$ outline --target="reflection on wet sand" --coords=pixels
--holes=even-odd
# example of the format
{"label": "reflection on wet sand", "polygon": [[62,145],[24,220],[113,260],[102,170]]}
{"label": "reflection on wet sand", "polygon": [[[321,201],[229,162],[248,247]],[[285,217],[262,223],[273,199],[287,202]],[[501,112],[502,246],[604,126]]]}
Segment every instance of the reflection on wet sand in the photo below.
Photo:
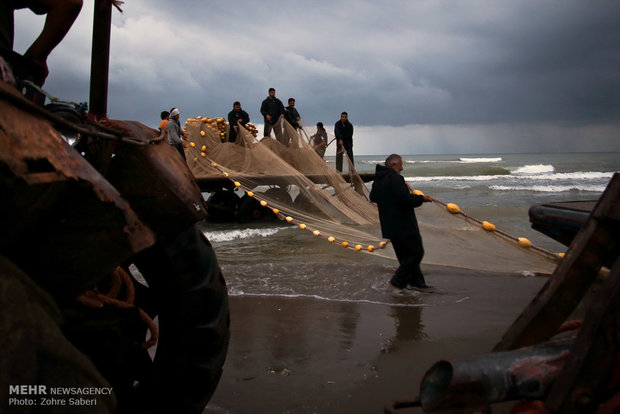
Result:
{"label": "reflection on wet sand", "polygon": [[238,414],[259,412],[282,413],[381,413],[386,401],[417,396],[420,381],[425,372],[436,360],[488,352],[509,325],[544,283],[545,279],[516,277],[512,275],[480,273],[460,270],[431,268],[429,282],[436,286],[438,293],[394,292],[371,288],[367,296],[374,296],[372,301],[328,299],[311,296],[239,295],[230,297],[231,319],[231,342],[222,380],[205,412]]}
{"label": "reflection on wet sand", "polygon": [[393,317],[394,320],[395,332],[394,336],[390,342],[390,347],[386,350],[391,351],[396,350],[401,342],[406,342],[424,339],[424,334],[423,330],[424,326],[422,322],[422,311],[423,307],[419,306],[398,306],[390,308],[389,316]]}

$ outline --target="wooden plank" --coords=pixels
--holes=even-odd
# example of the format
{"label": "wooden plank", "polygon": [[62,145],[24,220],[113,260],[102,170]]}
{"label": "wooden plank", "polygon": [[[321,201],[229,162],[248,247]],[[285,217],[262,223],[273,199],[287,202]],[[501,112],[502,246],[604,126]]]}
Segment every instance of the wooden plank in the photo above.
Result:
{"label": "wooden plank", "polygon": [[616,173],[598,202],[590,218],[580,230],[565,256],[543,288],[507,331],[493,351],[503,351],[536,344],[550,338],[576,307],[603,265],[611,265],[620,252],[620,241],[618,237],[620,229],[620,222],[614,219],[608,219],[608,213],[614,215],[620,202],[620,174]]}

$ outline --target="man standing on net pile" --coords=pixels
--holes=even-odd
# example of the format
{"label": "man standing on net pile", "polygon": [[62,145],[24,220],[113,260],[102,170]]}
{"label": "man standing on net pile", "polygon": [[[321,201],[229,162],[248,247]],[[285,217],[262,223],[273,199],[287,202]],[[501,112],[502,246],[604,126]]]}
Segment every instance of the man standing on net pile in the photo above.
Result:
{"label": "man standing on net pile", "polygon": [[242,109],[239,101],[235,101],[233,104],[233,110],[228,113],[228,120],[230,128],[228,141],[234,143],[238,134],[239,123],[244,127],[250,120],[248,113]]}
{"label": "man standing on net pile", "polygon": [[392,154],[385,160],[385,166],[380,165],[376,166],[375,178],[370,195],[370,200],[378,205],[382,234],[384,238],[390,239],[399,262],[399,267],[391,278],[390,283],[393,287],[401,289],[409,288],[420,289],[428,289],[420,267],[424,252],[421,236],[419,230],[414,208],[421,206],[425,202],[429,202],[433,199],[426,195],[413,195],[401,174],[402,168],[402,158],[396,154]]}
{"label": "man standing on net pile", "polygon": [[336,158],[336,167],[337,171],[342,172],[342,168],[344,152],[346,152],[353,165],[354,163],[352,146],[353,146],[352,138],[353,140],[353,125],[348,121],[348,112],[342,112],[340,120],[336,122],[334,129],[334,134],[338,144]]}
{"label": "man standing on net pile", "polygon": [[295,107],[295,98],[288,98],[288,105],[285,109],[285,119],[296,129],[301,129],[299,122],[302,120],[299,113]]}
{"label": "man standing on net pile", "polygon": [[276,92],[274,88],[269,88],[268,97],[264,99],[261,105],[260,111],[264,118],[264,136],[266,137],[270,136],[270,133],[273,128],[276,139],[281,142],[283,138],[281,128],[280,119],[284,117],[285,109],[283,104],[275,95]]}

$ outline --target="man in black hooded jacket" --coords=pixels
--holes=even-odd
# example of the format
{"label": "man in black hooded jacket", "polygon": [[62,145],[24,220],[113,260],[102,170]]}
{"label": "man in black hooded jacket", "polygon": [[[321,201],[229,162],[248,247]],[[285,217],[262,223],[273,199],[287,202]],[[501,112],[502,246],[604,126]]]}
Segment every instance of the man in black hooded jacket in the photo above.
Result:
{"label": "man in black hooded jacket", "polygon": [[280,123],[280,119],[284,117],[285,111],[283,104],[275,95],[276,92],[274,88],[269,88],[268,93],[268,97],[263,100],[261,104],[260,111],[264,118],[264,136],[268,137],[273,128],[274,133],[277,140],[285,144]]}
{"label": "man in black hooded jacket", "polygon": [[402,171],[402,158],[396,154],[392,154],[385,160],[385,166],[377,165],[375,177],[369,199],[378,205],[382,234],[384,238],[390,239],[399,262],[400,266],[390,280],[390,284],[396,288],[403,289],[409,286],[420,289],[428,288],[421,270],[420,265],[424,252],[422,241],[414,209],[425,202],[429,202],[433,199],[426,195],[416,195],[412,194],[400,172]]}

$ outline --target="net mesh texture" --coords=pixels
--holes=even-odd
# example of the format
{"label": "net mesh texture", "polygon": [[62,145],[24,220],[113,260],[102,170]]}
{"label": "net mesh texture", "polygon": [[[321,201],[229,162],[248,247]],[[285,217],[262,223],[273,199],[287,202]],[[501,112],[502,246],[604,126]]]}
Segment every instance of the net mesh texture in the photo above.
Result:
{"label": "net mesh texture", "polygon": [[[228,197],[233,201],[239,217],[258,217],[264,214],[276,214],[278,218],[310,232],[310,237],[321,237],[334,244],[395,260],[395,255],[387,240],[382,240],[377,207],[368,200],[369,189],[356,173],[352,162],[344,155],[348,162],[348,175],[344,175],[330,167],[309,144],[310,140],[303,129],[296,129],[283,119],[282,128],[276,135],[277,140],[268,136],[257,140],[255,127],[250,123],[246,128],[239,124],[236,142],[227,142],[231,126],[222,118],[197,117],[186,120],[185,133],[190,145],[186,148],[187,164],[196,178],[227,177],[239,191],[229,191]],[[453,215],[437,203],[426,203],[416,211],[425,249],[424,263],[490,271],[551,273],[557,264],[557,257],[553,254],[523,247],[497,233],[484,230],[479,224],[463,215]]]}

